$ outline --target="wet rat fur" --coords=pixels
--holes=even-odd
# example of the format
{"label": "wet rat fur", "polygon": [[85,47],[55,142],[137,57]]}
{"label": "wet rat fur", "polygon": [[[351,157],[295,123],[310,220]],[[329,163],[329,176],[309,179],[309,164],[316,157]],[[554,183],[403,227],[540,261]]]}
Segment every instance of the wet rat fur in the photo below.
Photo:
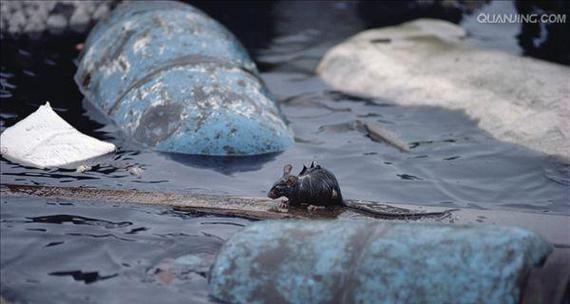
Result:
{"label": "wet rat fur", "polygon": [[345,205],[342,196],[338,182],[334,174],[314,162],[308,167],[304,166],[298,176],[291,175],[292,165],[286,164],[283,170],[283,175],[272,187],[268,193],[268,197],[275,199],[283,196],[287,198],[287,204],[291,206],[301,206],[301,204],[306,204],[312,206],[332,207]]}
{"label": "wet rat fur", "polygon": [[288,164],[284,166],[282,177],[274,183],[268,194],[269,198],[276,199],[280,197],[288,198],[280,204],[280,208],[286,208],[290,206],[297,207],[304,205],[308,205],[310,209],[322,207],[331,208],[342,207],[351,209],[357,212],[380,218],[399,218],[403,219],[418,218],[432,216],[440,217],[445,216],[455,209],[438,212],[409,212],[403,213],[382,211],[358,201],[348,200],[343,200],[340,188],[337,180],[333,173],[322,167],[314,162],[308,167],[304,165],[298,176],[291,175],[292,165]]}

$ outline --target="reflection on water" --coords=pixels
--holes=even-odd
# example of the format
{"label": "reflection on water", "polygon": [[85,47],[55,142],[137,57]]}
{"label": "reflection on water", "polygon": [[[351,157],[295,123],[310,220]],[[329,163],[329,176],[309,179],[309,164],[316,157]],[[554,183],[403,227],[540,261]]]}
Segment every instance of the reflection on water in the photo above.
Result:
{"label": "reflection on water", "polygon": [[165,157],[180,163],[184,165],[196,168],[213,170],[222,174],[230,176],[235,173],[251,171],[257,171],[262,169],[264,163],[274,160],[279,153],[275,153],[253,156],[212,156],[190,155],[175,153],[160,153]]}
{"label": "reflection on water", "polygon": [[71,271],[58,271],[60,272],[55,272],[49,273],[49,275],[56,276],[70,276],[76,281],[82,281],[86,284],[90,284],[95,282],[97,281],[109,279],[118,276],[118,274],[114,274],[106,276],[100,276],[98,272],[93,272]]}
{"label": "reflection on water", "polygon": [[29,217],[30,223],[40,223],[59,224],[70,223],[76,225],[85,225],[102,226],[108,229],[116,228],[120,228],[132,225],[132,222],[125,221],[121,222],[114,222],[96,219],[79,216],[70,215],[64,214],[58,214],[56,215],[43,216],[35,217]]}

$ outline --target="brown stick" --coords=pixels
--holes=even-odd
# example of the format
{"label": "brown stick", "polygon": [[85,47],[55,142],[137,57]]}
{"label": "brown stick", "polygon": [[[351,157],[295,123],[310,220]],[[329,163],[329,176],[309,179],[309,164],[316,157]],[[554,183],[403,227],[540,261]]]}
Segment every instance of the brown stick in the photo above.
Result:
{"label": "brown stick", "polygon": [[290,214],[279,210],[275,207],[276,203],[269,199],[241,197],[195,194],[186,194],[155,192],[150,192],[130,190],[102,189],[78,187],[66,187],[25,185],[3,184],[1,190],[2,195],[11,195],[15,196],[26,195],[48,198],[56,198],[68,200],[78,200],[99,201],[119,203],[132,203],[162,205],[170,206],[185,212],[204,213],[223,216],[233,216],[257,220],[265,219],[302,218],[306,216]]}

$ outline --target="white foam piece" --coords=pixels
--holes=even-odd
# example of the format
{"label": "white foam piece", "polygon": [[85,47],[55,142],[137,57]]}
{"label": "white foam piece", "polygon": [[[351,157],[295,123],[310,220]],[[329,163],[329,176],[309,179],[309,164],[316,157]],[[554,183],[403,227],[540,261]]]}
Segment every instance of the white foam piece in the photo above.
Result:
{"label": "white foam piece", "polygon": [[75,163],[79,163],[115,151],[115,144],[104,142],[81,133],[68,123],[56,113],[52,109],[48,101],[46,104],[39,107],[36,111],[3,132],[0,136],[0,149],[3,157],[13,162],[38,168],[68,167]]}
{"label": "white foam piece", "polygon": [[328,50],[317,68],[318,75],[329,85],[341,91],[383,103],[387,101],[406,106],[420,106],[439,107],[464,113],[482,129],[498,139],[551,155],[556,155],[566,160],[570,159],[570,72],[569,67],[528,57],[516,56],[500,50],[479,48],[466,41],[467,33],[463,28],[443,20],[419,19],[396,26],[367,30],[356,35]]}

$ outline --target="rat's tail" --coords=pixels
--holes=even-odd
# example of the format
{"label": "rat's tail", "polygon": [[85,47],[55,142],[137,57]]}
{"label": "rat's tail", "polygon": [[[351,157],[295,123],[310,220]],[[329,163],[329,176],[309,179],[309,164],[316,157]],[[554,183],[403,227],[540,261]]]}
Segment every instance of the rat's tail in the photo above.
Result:
{"label": "rat's tail", "polygon": [[378,218],[397,219],[409,219],[432,218],[442,218],[451,215],[451,212],[458,209],[453,209],[436,212],[419,212],[409,209],[401,208],[388,205],[369,202],[358,200],[344,200],[344,206],[356,212]]}

